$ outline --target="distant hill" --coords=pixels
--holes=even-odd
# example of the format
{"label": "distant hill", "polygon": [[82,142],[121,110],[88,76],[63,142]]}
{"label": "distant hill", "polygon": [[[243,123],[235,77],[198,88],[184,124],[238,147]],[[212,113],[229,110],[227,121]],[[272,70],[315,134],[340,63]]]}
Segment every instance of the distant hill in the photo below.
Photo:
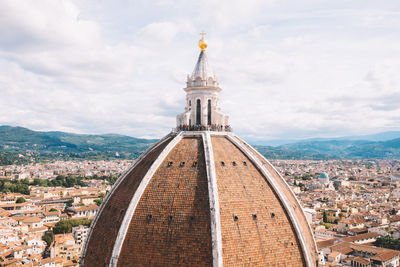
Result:
{"label": "distant hill", "polygon": [[[114,134],[92,135],[67,133],[63,132],[47,132],[33,131],[22,127],[0,126],[0,165],[16,163],[25,163],[33,160],[38,161],[52,159],[88,159],[92,160],[109,159],[135,159],[148,148],[157,139],[143,139]],[[385,140],[396,135],[400,132],[387,132],[374,135],[360,137],[360,138],[385,139],[380,141],[363,139],[357,140],[352,140],[353,137],[333,139],[312,139],[276,146],[255,145],[256,149],[260,151],[266,158],[275,159],[356,159],[366,158],[387,159],[400,159],[400,138]]]}
{"label": "distant hill", "polygon": [[367,135],[351,136],[347,136],[331,138],[319,138],[297,139],[283,139],[261,140],[250,140],[251,143],[255,145],[268,146],[280,146],[282,145],[303,142],[328,141],[346,140],[357,141],[363,140],[370,141],[386,141],[395,139],[400,138],[400,131],[389,131],[373,134]]}
{"label": "distant hill", "polygon": [[354,140],[361,140],[380,141],[387,141],[400,138],[400,131],[387,131],[389,132],[385,132],[368,135],[357,136],[353,136],[343,137],[339,139]]}
{"label": "distant hill", "polygon": [[255,147],[267,158],[282,159],[359,159],[364,158],[387,159],[400,159],[400,138],[386,141],[349,140],[340,140],[318,141],[306,141],[283,145],[277,147],[256,145]]}
{"label": "distant hill", "polygon": [[94,135],[76,134],[61,132],[47,132],[33,131],[22,127],[0,126],[0,151],[4,153],[9,153],[6,155],[22,154],[26,157],[26,152],[36,158],[55,158],[68,159],[72,158],[95,159],[108,159],[115,158],[132,159],[136,157],[146,150],[156,140],[152,139],[142,139],[126,136],[114,134]]}

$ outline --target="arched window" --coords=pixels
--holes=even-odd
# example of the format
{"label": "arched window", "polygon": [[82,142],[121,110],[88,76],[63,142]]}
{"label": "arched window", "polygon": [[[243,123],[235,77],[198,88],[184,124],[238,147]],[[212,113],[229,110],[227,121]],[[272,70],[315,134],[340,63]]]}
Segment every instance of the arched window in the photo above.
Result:
{"label": "arched window", "polygon": [[197,100],[196,109],[196,125],[201,125],[201,103],[200,99]]}
{"label": "arched window", "polygon": [[210,125],[211,125],[211,101],[209,98],[208,103],[208,109],[207,120],[207,124]]}

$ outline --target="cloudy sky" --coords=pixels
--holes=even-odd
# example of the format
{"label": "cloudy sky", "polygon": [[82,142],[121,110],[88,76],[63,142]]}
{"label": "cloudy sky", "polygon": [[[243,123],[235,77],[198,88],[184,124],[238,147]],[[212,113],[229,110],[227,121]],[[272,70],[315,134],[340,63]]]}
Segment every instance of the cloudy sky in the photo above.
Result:
{"label": "cloudy sky", "polygon": [[217,1],[127,0],[0,0],[0,125],[22,126],[37,130],[56,130],[80,133],[117,133],[140,137],[162,137],[175,125],[175,115],[183,111],[185,95],[183,89],[186,75],[192,72],[199,53],[197,45],[202,30],[207,32],[209,63],[218,77],[222,88],[221,99],[223,110],[230,115],[232,127],[236,133],[247,139],[284,139],[357,135],[400,129],[400,5],[398,0],[373,1],[369,0],[278,0],[221,0]]}

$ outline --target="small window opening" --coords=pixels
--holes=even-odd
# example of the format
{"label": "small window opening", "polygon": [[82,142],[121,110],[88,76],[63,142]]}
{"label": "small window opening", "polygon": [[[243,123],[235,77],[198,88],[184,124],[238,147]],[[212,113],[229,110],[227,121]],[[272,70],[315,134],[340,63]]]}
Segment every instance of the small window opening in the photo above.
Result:
{"label": "small window opening", "polygon": [[197,162],[193,162],[193,165],[191,166],[196,167],[198,163]]}
{"label": "small window opening", "polygon": [[174,216],[169,215],[171,216],[168,216],[168,220],[171,221],[172,221],[173,217]]}
{"label": "small window opening", "polygon": [[225,166],[225,165],[224,161],[221,161],[221,165],[224,166]]}
{"label": "small window opening", "polygon": [[168,161],[168,167],[171,167],[173,164],[174,163],[170,161],[169,163]]}
{"label": "small window opening", "polygon": [[232,164],[234,166],[236,166],[237,165],[235,161],[233,161]]}
{"label": "small window opening", "polygon": [[201,103],[200,99],[198,99],[196,105],[196,125],[201,125]]}
{"label": "small window opening", "polygon": [[148,222],[152,219],[152,215],[150,214],[148,215],[147,216],[147,222]]}
{"label": "small window opening", "polygon": [[243,161],[243,165],[246,166],[247,166],[247,162],[245,161]]}
{"label": "small window opening", "polygon": [[194,221],[194,216],[190,216],[190,221]]}
{"label": "small window opening", "polygon": [[180,165],[180,167],[184,167],[185,166],[185,162],[181,162]]}
{"label": "small window opening", "polygon": [[275,218],[275,213],[273,211],[271,214],[271,218]]}
{"label": "small window opening", "polygon": [[234,221],[238,221],[238,216],[234,215],[233,218],[234,216]]}
{"label": "small window opening", "polygon": [[212,124],[211,121],[212,112],[211,109],[211,100],[208,100],[208,104],[207,119],[207,125],[211,125]]}
{"label": "small window opening", "polygon": [[255,221],[257,219],[257,215],[255,214],[252,215],[252,216]]}

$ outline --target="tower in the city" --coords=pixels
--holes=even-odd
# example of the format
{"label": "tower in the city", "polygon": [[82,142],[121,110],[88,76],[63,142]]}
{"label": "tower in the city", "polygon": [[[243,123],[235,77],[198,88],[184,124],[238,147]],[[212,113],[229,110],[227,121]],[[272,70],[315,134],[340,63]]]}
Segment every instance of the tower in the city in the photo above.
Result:
{"label": "tower in the city", "polygon": [[186,95],[186,103],[184,112],[177,116],[177,129],[156,143],[137,159],[133,166],[122,175],[106,197],[92,225],[82,256],[82,266],[298,266],[317,266],[318,257],[313,235],[298,200],[277,170],[256,150],[233,133],[229,124],[229,117],[221,112],[219,105],[219,84],[208,63],[206,52],[207,44],[203,36],[199,42],[200,54],[193,73],[188,76],[185,89]]}

